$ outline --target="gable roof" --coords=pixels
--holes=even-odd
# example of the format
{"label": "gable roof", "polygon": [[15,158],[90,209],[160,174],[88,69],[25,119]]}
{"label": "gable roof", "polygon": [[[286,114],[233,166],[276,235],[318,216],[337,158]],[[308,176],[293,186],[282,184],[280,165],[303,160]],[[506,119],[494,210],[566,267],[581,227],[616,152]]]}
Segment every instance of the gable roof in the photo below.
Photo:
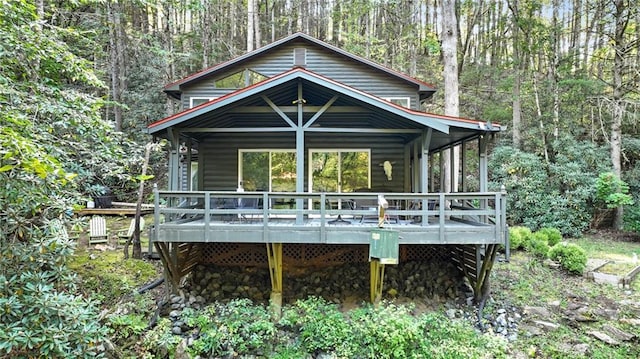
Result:
{"label": "gable roof", "polygon": [[179,100],[181,91],[181,86],[186,85],[227,70],[231,67],[250,60],[285,44],[297,41],[303,41],[320,47],[385,73],[396,78],[418,87],[418,91],[421,99],[428,97],[436,91],[435,87],[432,85],[364,58],[353,54],[303,33],[298,32],[240,56],[230,60],[213,66],[166,85],[163,91]]}
{"label": "gable roof", "polygon": [[233,92],[195,107],[154,122],[148,126],[147,133],[156,134],[170,127],[177,126],[189,121],[240,101],[260,94],[265,91],[293,81],[304,80],[378,109],[406,119],[426,128],[431,128],[443,133],[449,133],[449,128],[453,127],[471,130],[496,132],[501,130],[500,125],[492,126],[480,121],[434,114],[412,110],[395,104],[305,69],[298,67],[253,85]]}

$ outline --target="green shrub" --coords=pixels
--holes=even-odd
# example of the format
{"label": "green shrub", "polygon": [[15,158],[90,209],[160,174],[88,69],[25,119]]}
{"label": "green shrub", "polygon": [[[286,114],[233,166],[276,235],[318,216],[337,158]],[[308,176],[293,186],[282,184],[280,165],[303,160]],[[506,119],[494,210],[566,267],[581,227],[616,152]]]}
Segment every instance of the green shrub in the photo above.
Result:
{"label": "green shrub", "polygon": [[[625,206],[624,211],[624,219],[623,221],[625,230],[640,233],[640,204],[636,204],[629,206]],[[640,203],[640,202],[635,201],[636,203]]]}
{"label": "green shrub", "polygon": [[543,258],[541,259],[547,258],[549,251],[550,247],[548,243],[548,239],[546,234],[541,232],[535,232],[530,236],[528,241],[524,245],[526,251],[529,252],[538,258]]}
{"label": "green shrub", "polygon": [[270,353],[276,336],[276,327],[272,320],[269,311],[263,306],[255,305],[248,299],[234,299],[227,304],[215,303],[209,306],[200,314],[192,310],[184,310],[181,315],[185,323],[194,328],[200,333],[199,337],[188,350],[194,356],[216,357],[234,355],[243,355],[261,353]]}
{"label": "green shrub", "polygon": [[560,231],[558,230],[559,229],[546,227],[547,228],[543,228],[538,231],[539,233],[543,233],[546,237],[547,242],[551,248],[557,244],[562,241],[562,235]]}
{"label": "green shrub", "polygon": [[377,307],[368,306],[354,310],[351,314],[352,324],[356,334],[353,339],[358,345],[360,352],[356,357],[373,358],[408,358],[418,350],[425,330],[419,318],[410,314],[411,308],[405,306],[386,303]]}
{"label": "green shrub", "polygon": [[149,356],[144,357],[159,358],[174,358],[176,349],[182,338],[171,333],[172,323],[170,319],[166,318],[160,318],[154,327],[150,330],[144,333],[141,343],[142,348]]}
{"label": "green shrub", "polygon": [[507,350],[507,341],[498,336],[492,335],[480,335],[466,322],[447,319],[441,313],[426,313],[420,317],[420,325],[424,331],[420,341],[420,347],[408,357],[419,358],[447,359],[450,358],[505,358]]}
{"label": "green shrub", "polygon": [[327,302],[325,299],[317,297],[310,297],[306,299],[297,301],[293,306],[285,308],[279,324],[286,328],[299,332],[301,346],[306,352],[311,353],[318,351],[327,352],[334,352],[340,357],[353,357],[354,346],[353,331],[351,326],[335,304]]}
{"label": "green shrub", "polygon": [[586,251],[577,245],[572,243],[560,242],[551,248],[549,252],[549,257],[554,260],[559,262],[562,266],[565,269],[571,273],[578,274],[582,274],[586,267],[587,260]]}
{"label": "green shrub", "polygon": [[605,172],[600,174],[596,182],[596,199],[600,202],[605,204],[606,208],[615,208],[621,205],[629,205],[633,204],[633,199],[629,193],[629,187],[626,182],[619,178],[613,172]]}
{"label": "green shrub", "polygon": [[[92,301],[74,294],[73,275],[64,264],[69,256],[73,253],[74,243],[67,238],[46,236],[34,229],[30,243],[8,241],[0,236],[0,294],[0,306],[2,312],[0,322],[0,357],[25,357],[88,358],[103,357],[100,345],[106,338],[106,329],[98,321],[98,308]],[[39,240],[35,240],[39,236],[44,236]]]}
{"label": "green shrub", "polygon": [[512,250],[523,249],[525,244],[529,241],[529,238],[533,235],[530,229],[526,227],[520,226],[515,226],[513,227],[509,227],[509,233],[510,247]]}
{"label": "green shrub", "polygon": [[523,225],[533,229],[548,227],[558,228],[565,236],[580,236],[590,225],[593,212],[593,201],[595,197],[595,178],[602,172],[607,161],[607,151],[588,142],[579,142],[570,138],[564,138],[553,143],[553,148],[560,151],[553,156],[553,162],[546,164],[544,159],[531,153],[526,153],[507,146],[496,147],[490,160],[490,188],[497,190],[504,184],[508,194],[507,209],[510,223]]}

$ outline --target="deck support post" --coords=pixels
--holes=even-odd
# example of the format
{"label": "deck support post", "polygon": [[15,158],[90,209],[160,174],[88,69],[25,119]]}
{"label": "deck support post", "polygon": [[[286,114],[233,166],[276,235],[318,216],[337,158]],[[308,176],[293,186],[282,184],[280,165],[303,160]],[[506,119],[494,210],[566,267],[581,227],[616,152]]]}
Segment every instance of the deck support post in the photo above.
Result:
{"label": "deck support post", "polygon": [[381,300],[383,287],[385,265],[380,263],[380,260],[372,258],[370,262],[370,295],[372,304],[377,304]]}
{"label": "deck support post", "polygon": [[270,297],[270,304],[276,318],[280,318],[282,307],[282,247],[282,243],[267,243],[267,253],[272,289]]}
{"label": "deck support post", "polygon": [[490,244],[485,247],[484,258],[479,253],[476,260],[482,262],[480,269],[476,277],[476,281],[473,286],[474,292],[474,300],[478,303],[487,299],[490,289],[489,279],[492,268],[495,261],[498,245],[494,244]]}

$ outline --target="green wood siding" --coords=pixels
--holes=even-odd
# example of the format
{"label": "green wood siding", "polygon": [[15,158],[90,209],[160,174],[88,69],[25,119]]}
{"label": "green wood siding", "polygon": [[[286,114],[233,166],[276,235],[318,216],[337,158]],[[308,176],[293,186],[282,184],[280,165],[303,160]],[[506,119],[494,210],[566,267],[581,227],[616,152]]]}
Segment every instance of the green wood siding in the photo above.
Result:
{"label": "green wood siding", "polygon": [[204,79],[197,83],[183,87],[182,104],[186,110],[189,106],[189,97],[219,97],[235,90],[223,89],[216,89],[214,84],[215,80],[232,74],[244,68],[249,68],[267,77],[271,77],[291,69],[293,65],[293,57],[294,49],[303,46],[307,49],[307,62],[306,69],[347,85],[382,98],[393,97],[409,97],[412,109],[419,109],[419,103],[418,89],[402,81],[350,59],[345,58],[335,53],[304,43],[291,43],[269,52],[263,56],[252,60],[217,76]]}
{"label": "green wood siding", "polygon": [[[393,192],[402,192],[404,188],[404,144],[400,138],[393,136],[360,135],[356,136],[324,134],[307,134],[305,138],[305,176],[308,176],[308,149],[328,148],[347,149],[351,148],[358,149],[371,148],[371,178],[372,188],[377,189],[383,188]],[[236,134],[232,136],[216,135],[200,145],[200,154],[203,160],[204,182],[203,190],[236,190],[238,182],[238,149],[295,149],[295,134],[290,134]],[[387,160],[393,162],[393,181],[388,181],[383,169],[380,164]],[[306,192],[309,179],[305,177],[305,190]]]}

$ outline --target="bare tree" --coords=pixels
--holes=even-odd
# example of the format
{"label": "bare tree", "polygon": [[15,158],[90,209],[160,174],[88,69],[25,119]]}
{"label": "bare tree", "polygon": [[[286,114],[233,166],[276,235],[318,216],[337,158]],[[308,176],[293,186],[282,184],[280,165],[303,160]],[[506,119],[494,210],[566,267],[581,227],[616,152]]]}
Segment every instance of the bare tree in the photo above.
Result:
{"label": "bare tree", "polygon": [[[445,115],[459,117],[459,85],[458,72],[457,49],[458,40],[457,21],[455,10],[455,0],[441,0],[442,26],[440,36],[442,44],[442,54],[444,66],[443,70],[444,86],[444,109]],[[453,192],[457,191],[457,175],[458,171],[457,167],[459,155],[459,147],[455,146],[452,159],[449,151],[443,151],[443,157],[444,167],[442,175],[444,180],[444,192]],[[451,179],[452,171],[455,177]],[[453,165],[453,171],[451,169]]]}
{"label": "bare tree", "polygon": [[254,51],[254,34],[255,36],[254,24],[255,0],[248,0],[247,5],[247,52]]}

